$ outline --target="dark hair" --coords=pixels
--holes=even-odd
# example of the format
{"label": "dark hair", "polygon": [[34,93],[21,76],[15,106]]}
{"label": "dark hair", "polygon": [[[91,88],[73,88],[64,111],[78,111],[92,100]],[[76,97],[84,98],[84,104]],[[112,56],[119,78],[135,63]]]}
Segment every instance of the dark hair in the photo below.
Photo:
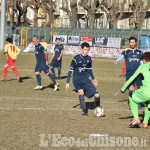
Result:
{"label": "dark hair", "polygon": [[89,46],[90,48],[89,43],[85,42],[83,42],[81,46],[82,49],[85,47],[89,48]]}
{"label": "dark hair", "polygon": [[136,43],[137,41],[138,40],[134,37],[130,37],[129,39],[129,43],[131,40],[135,40]]}
{"label": "dark hair", "polygon": [[147,60],[145,61],[150,62],[150,52],[146,52],[142,55],[142,59]]}
{"label": "dark hair", "polygon": [[56,38],[56,42],[58,40],[60,40],[60,38]]}
{"label": "dark hair", "polygon": [[13,42],[12,38],[9,38],[9,36],[6,40],[7,42],[12,43]]}

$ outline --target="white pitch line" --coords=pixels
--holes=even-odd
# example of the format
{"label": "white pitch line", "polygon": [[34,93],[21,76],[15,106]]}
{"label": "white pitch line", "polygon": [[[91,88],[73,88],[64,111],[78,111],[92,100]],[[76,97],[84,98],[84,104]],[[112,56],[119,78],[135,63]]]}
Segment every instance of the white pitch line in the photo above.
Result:
{"label": "white pitch line", "polygon": [[[46,98],[48,99],[44,98],[34,98],[26,97],[22,98],[16,97],[11,97],[7,96],[9,97],[0,97],[0,100],[6,99],[7,100],[33,100],[46,101],[57,101],[70,102],[77,102],[80,100],[76,99],[71,99],[73,100],[59,98],[59,99],[54,98],[56,99],[50,99]],[[101,102],[104,103],[114,103],[115,105],[115,102],[118,102],[116,101],[112,102],[110,99],[110,102],[106,102],[105,100]],[[95,100],[90,100],[92,101],[85,101],[88,102],[92,102]]]}
{"label": "white pitch line", "polygon": [[[29,110],[33,111],[31,110],[41,111],[41,110],[45,111],[50,110],[65,111],[81,111],[81,109],[77,108],[58,108],[60,107],[54,108],[28,108],[30,107],[24,108],[19,107],[17,108],[18,107],[12,108],[7,108],[9,107],[3,108],[5,107],[0,107],[0,110],[22,110],[20,111],[25,110]],[[125,111],[132,112],[130,110],[126,109],[107,109],[106,112],[109,111],[107,112],[112,111]],[[139,110],[143,112],[145,110]],[[88,110],[91,111],[93,110]]]}

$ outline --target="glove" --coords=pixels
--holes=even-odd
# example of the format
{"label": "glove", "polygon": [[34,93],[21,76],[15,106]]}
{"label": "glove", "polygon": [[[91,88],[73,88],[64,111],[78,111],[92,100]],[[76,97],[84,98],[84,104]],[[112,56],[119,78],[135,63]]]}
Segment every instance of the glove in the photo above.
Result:
{"label": "glove", "polygon": [[115,95],[116,96],[122,94],[120,93],[124,93],[120,90],[116,92]]}

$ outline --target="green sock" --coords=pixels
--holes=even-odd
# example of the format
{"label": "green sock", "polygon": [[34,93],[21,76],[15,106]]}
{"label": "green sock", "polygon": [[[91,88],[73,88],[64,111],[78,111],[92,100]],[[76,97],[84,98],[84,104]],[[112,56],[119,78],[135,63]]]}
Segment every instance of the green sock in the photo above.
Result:
{"label": "green sock", "polygon": [[138,104],[134,102],[132,98],[129,96],[129,98],[131,110],[135,120],[139,119],[138,118]]}
{"label": "green sock", "polygon": [[150,110],[147,106],[145,109],[145,112],[144,119],[143,123],[147,123],[147,125],[150,117]]}

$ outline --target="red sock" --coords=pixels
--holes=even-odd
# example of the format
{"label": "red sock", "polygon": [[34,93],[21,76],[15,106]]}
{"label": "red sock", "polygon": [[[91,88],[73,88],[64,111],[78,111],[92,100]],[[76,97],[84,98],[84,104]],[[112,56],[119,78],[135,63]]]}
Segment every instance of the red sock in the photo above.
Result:
{"label": "red sock", "polygon": [[6,78],[7,72],[7,68],[8,67],[4,68],[4,78]]}
{"label": "red sock", "polygon": [[124,75],[126,68],[126,64],[124,60],[124,65],[122,69],[122,75]]}
{"label": "red sock", "polygon": [[18,76],[19,75],[17,70],[14,66],[14,68],[12,68],[13,72]]}

